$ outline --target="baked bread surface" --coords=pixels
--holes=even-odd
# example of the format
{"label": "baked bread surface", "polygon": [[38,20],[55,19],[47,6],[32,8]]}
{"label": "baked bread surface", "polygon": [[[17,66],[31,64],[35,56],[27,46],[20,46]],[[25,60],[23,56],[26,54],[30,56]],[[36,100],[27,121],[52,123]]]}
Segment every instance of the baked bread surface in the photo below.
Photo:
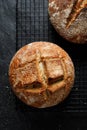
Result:
{"label": "baked bread surface", "polygon": [[49,14],[51,22],[55,29],[60,35],[66,39],[71,42],[80,44],[87,43],[87,0],[49,0]]}
{"label": "baked bread surface", "polygon": [[18,98],[20,99],[28,105],[35,107],[42,108],[53,106],[59,103],[65,99],[68,95],[70,92],[74,82],[74,67],[71,59],[67,53],[61,48],[55,44],[47,42],[33,42],[23,47],[15,54],[10,63],[9,70],[9,78],[12,88],[12,89]]}

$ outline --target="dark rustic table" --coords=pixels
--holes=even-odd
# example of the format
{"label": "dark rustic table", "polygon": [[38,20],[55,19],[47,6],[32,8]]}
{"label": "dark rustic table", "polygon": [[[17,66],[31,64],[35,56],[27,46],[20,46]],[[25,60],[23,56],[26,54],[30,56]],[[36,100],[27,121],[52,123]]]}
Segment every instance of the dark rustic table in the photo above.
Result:
{"label": "dark rustic table", "polygon": [[[52,128],[54,130],[87,130],[87,76],[87,45],[75,45],[66,41],[56,33],[51,24],[49,20],[49,18],[47,10],[48,4],[48,0],[0,0],[0,130],[38,130],[36,129],[43,130]],[[72,91],[68,98],[61,104],[51,108],[43,109],[38,109],[32,108],[26,105],[17,99],[16,97],[11,90],[8,78],[8,69],[10,61],[12,57],[19,48],[28,43],[32,42],[35,41],[48,41],[53,42],[59,45],[67,51],[71,57],[74,63],[76,72],[76,76],[75,83],[73,87]]]}

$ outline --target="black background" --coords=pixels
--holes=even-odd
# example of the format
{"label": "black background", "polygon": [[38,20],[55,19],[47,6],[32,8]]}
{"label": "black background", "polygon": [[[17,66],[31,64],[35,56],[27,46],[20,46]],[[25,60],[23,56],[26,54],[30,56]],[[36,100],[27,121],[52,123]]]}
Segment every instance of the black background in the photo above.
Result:
{"label": "black background", "polygon": [[[87,51],[87,45],[77,45],[70,43],[58,35],[53,28],[49,20],[48,11],[47,9],[48,5],[48,1],[46,0],[0,0],[0,130],[34,130],[38,129],[43,130],[47,129],[60,130],[87,130],[87,76],[87,57],[86,59]],[[34,41],[48,41],[53,42],[65,49],[69,54],[74,62],[76,74],[75,83],[73,87],[72,91],[69,96],[64,102],[59,105],[55,106],[51,108],[44,109],[40,109],[32,108],[26,105],[17,99],[11,90],[9,83],[8,76],[8,69],[10,61],[13,56],[18,49],[24,45]]]}

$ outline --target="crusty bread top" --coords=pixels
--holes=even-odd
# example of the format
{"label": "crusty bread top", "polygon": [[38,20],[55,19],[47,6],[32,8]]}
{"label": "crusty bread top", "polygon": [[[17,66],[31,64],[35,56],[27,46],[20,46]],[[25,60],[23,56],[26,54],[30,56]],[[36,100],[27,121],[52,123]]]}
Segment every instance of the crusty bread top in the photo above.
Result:
{"label": "crusty bread top", "polygon": [[60,35],[64,37],[66,39],[72,42],[77,43],[87,43],[87,0],[49,0],[49,11],[50,19],[54,27]]}
{"label": "crusty bread top", "polygon": [[35,107],[46,107],[54,105],[61,101],[67,96],[71,89],[74,81],[74,67],[70,57],[69,56],[64,50],[55,44],[47,42],[34,42],[23,47],[15,54],[10,63],[9,70],[9,77],[12,88],[15,93],[20,99],[26,103],[31,105]]}

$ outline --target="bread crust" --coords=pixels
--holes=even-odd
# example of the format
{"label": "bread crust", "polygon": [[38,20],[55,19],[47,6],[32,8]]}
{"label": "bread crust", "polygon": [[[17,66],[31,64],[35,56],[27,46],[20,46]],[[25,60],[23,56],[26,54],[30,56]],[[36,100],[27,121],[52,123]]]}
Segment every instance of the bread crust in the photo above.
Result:
{"label": "bread crust", "polygon": [[75,73],[74,72],[74,66],[71,59],[67,53],[61,48],[55,44],[47,42],[33,42],[23,47],[15,54],[10,63],[9,70],[9,80],[11,84],[12,88],[12,89],[18,98],[28,105],[39,108],[43,108],[53,106],[61,102],[67,97],[70,92],[74,82]]}
{"label": "bread crust", "polygon": [[63,37],[67,40],[71,42],[80,44],[87,43],[87,0],[49,0],[49,8],[48,10],[51,22],[57,32]]}

